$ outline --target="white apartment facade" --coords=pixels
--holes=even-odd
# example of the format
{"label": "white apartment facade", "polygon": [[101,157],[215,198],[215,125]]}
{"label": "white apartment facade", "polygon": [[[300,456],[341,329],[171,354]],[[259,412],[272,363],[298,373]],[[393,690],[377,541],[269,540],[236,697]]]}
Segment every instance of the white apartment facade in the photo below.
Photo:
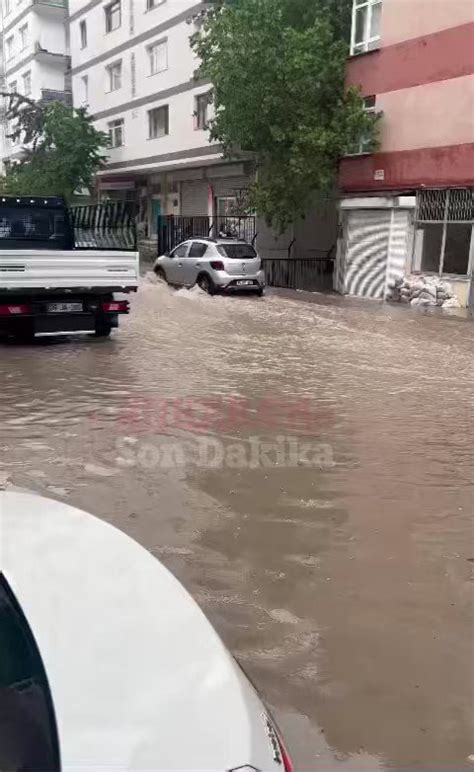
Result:
{"label": "white apartment facade", "polygon": [[69,0],[69,33],[72,62],[72,82],[75,107],[86,104],[98,128],[110,134],[112,145],[106,168],[97,176],[98,196],[103,199],[135,200],[140,208],[140,220],[147,223],[149,235],[155,234],[158,214],[209,215],[224,214],[232,210],[252,179],[253,167],[251,162],[230,162],[223,159],[221,146],[210,142],[206,125],[210,84],[196,81],[194,77],[198,62],[190,47],[190,36],[197,30],[195,18],[205,5],[190,0]]}
{"label": "white apartment facade", "polygon": [[[1,0],[2,72],[2,91],[15,91],[36,100],[42,99],[48,101],[55,99],[67,102],[71,101],[69,74],[70,61],[68,53],[68,43],[66,19],[67,15],[67,0]],[[5,104],[2,111],[0,149],[1,159],[4,163],[14,159],[22,152],[21,143],[15,145],[6,137],[10,130],[5,121]]]}

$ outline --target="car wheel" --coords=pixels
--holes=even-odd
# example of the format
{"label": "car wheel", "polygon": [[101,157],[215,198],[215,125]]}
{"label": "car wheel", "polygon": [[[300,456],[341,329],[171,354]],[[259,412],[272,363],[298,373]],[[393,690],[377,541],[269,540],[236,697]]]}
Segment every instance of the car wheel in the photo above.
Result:
{"label": "car wheel", "polygon": [[201,274],[196,281],[198,285],[202,290],[210,295],[214,295],[216,293],[216,289],[214,284],[211,278],[206,274]]}
{"label": "car wheel", "polygon": [[262,297],[264,294],[264,288],[259,288],[256,292],[256,293],[258,297]]}
{"label": "car wheel", "polygon": [[166,275],[162,267],[161,266],[157,266],[155,267],[154,268],[154,272],[157,278],[162,281],[166,283],[167,283],[167,280]]}

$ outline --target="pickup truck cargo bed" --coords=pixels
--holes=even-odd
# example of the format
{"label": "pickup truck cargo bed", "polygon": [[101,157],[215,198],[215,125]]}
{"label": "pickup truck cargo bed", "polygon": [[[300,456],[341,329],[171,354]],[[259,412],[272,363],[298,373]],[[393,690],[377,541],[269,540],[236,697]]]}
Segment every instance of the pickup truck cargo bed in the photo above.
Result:
{"label": "pickup truck cargo bed", "polygon": [[23,293],[38,290],[45,291],[59,289],[63,290],[96,288],[100,290],[117,291],[133,291],[138,287],[139,265],[138,253],[134,252],[79,250],[0,250],[0,290],[14,291]]}

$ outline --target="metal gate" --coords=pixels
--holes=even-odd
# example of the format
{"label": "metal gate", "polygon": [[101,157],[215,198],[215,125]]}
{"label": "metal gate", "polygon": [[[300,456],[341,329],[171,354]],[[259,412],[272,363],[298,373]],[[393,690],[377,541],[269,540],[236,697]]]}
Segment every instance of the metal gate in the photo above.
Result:
{"label": "metal gate", "polygon": [[170,251],[181,242],[194,238],[212,237],[217,238],[222,237],[235,238],[254,244],[256,239],[256,216],[235,216],[215,217],[203,216],[163,215],[158,217],[157,231],[158,239],[158,254],[160,255]]}

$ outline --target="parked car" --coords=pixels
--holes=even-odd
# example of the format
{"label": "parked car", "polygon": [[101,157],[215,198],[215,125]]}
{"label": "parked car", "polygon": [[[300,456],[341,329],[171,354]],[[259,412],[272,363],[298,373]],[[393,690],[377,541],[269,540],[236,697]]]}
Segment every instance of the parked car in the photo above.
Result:
{"label": "parked car", "polygon": [[5,491],[0,492],[0,528],[2,547],[0,555],[0,769],[51,772],[111,770],[234,770],[239,769],[291,772],[291,763],[274,723],[257,694],[200,609],[178,581],[150,553],[112,525],[72,507],[28,493]]}
{"label": "parked car", "polygon": [[225,238],[194,238],[181,243],[170,252],[158,257],[154,264],[154,270],[157,275],[172,285],[190,287],[196,284],[211,295],[220,291],[231,292],[254,292],[261,296],[265,287],[265,277],[261,264],[261,260],[253,246],[241,240]]}

